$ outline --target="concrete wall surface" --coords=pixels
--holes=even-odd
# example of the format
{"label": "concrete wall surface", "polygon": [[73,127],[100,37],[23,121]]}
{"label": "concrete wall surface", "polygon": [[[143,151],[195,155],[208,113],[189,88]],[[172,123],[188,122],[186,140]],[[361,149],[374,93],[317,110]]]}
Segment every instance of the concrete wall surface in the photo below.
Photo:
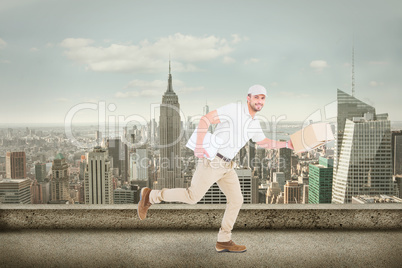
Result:
{"label": "concrete wall surface", "polygon": [[[219,228],[226,205],[196,205],[174,204],[160,204],[151,206],[146,219],[141,221],[137,216],[137,205],[8,205],[0,204],[0,229],[4,230],[21,229],[215,229]],[[267,204],[243,205],[236,222],[234,229],[366,229],[402,229],[402,204],[349,204],[345,205],[325,204],[316,205],[308,204],[266,205]]]}

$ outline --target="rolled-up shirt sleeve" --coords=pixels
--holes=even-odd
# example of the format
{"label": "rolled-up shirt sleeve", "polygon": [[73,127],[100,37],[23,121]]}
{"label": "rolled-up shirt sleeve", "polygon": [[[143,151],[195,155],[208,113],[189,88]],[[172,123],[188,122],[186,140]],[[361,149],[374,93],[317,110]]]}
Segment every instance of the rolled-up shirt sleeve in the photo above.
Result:
{"label": "rolled-up shirt sleeve", "polygon": [[233,116],[237,115],[236,114],[236,103],[231,103],[220,107],[216,109],[220,121],[222,122],[230,120],[234,120]]}

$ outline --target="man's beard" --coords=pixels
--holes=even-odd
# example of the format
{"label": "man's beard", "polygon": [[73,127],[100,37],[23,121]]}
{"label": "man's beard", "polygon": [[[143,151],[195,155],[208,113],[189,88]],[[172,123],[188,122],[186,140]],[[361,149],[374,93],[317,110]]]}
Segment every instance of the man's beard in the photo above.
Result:
{"label": "man's beard", "polygon": [[257,109],[255,104],[253,105],[250,104],[250,108],[251,107],[253,111],[258,112],[262,110],[263,106],[264,105],[260,105],[260,109]]}

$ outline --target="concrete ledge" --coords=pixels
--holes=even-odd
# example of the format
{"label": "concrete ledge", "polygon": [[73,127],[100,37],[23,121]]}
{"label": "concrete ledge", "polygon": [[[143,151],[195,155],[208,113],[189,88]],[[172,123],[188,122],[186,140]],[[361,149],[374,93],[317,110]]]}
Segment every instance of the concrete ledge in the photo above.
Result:
{"label": "concrete ledge", "polygon": [[[4,230],[21,229],[219,229],[226,205],[200,205],[166,204],[153,205],[149,210],[147,219],[140,221],[137,216],[137,205],[4,205],[0,206],[0,229]],[[243,205],[236,222],[235,229],[362,229],[371,229],[375,230],[384,229],[402,229],[402,204],[351,204],[345,205],[325,204],[317,205],[307,204],[271,205],[259,204],[257,205]]]}

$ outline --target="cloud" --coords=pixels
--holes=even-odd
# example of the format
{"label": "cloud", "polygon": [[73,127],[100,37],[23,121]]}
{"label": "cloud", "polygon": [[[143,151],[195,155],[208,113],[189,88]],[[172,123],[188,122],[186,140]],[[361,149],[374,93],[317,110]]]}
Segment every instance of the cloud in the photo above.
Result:
{"label": "cloud", "polygon": [[38,50],[38,48],[34,47],[33,47],[29,50],[32,52],[37,52]]}
{"label": "cloud", "polygon": [[67,38],[60,43],[60,46],[66,49],[64,53],[68,58],[78,63],[85,65],[89,70],[103,72],[139,72],[144,73],[159,72],[166,69],[167,56],[171,54],[173,59],[172,66],[175,71],[199,71],[199,68],[193,64],[199,62],[208,61],[227,56],[234,50],[226,39],[213,36],[206,36],[200,37],[176,33],[176,34],[161,38],[153,42],[146,40],[141,41],[137,45],[113,43],[105,47],[91,45],[95,42],[91,39],[73,38]]}
{"label": "cloud", "polygon": [[250,39],[247,37],[241,37],[240,35],[236,34],[232,34],[232,38],[231,43],[234,44],[240,43],[242,41],[246,41]]}
{"label": "cloud", "polygon": [[1,60],[0,62],[3,63],[8,64],[12,62],[8,60],[7,60]]}
{"label": "cloud", "polygon": [[248,64],[257,63],[261,60],[256,58],[255,58],[251,58],[244,61],[246,62],[243,63]]}
{"label": "cloud", "polygon": [[315,60],[310,63],[310,67],[314,69],[315,71],[320,72],[324,69],[329,67],[329,66],[326,61],[322,60]]}
{"label": "cloud", "polygon": [[47,48],[53,48],[54,46],[54,44],[50,42],[49,42],[44,46]]}
{"label": "cloud", "polygon": [[372,81],[371,80],[369,84],[371,87],[375,87],[384,85],[384,83],[382,82]]}
{"label": "cloud", "polygon": [[71,49],[78,49],[84,47],[86,47],[93,43],[94,43],[94,41],[90,39],[76,38],[65,38],[60,44],[61,47]]}
{"label": "cloud", "polygon": [[[129,84],[123,88],[128,89],[134,89],[134,91],[118,92],[114,96],[118,98],[139,97],[143,96],[147,97],[156,96],[160,96],[166,91],[167,87],[167,81],[157,80],[151,81],[137,80],[133,80],[128,83]],[[190,87],[186,86],[184,82],[180,80],[174,80],[173,84],[173,88],[176,93],[181,93],[183,94],[198,91],[204,90],[204,87]]]}
{"label": "cloud", "polygon": [[228,56],[225,56],[223,59],[223,63],[227,64],[231,64],[236,62],[236,60]]}
{"label": "cloud", "polygon": [[4,49],[7,45],[7,44],[4,40],[0,38],[0,49]]}

